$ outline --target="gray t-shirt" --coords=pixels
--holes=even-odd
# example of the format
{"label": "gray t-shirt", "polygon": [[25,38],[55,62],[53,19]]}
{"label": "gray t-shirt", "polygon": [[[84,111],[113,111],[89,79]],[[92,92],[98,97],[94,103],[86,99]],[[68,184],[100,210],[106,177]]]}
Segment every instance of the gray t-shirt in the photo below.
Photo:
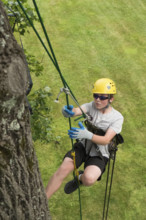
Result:
{"label": "gray t-shirt", "polygon": [[[123,121],[124,119],[121,113],[116,110],[112,107],[112,109],[109,113],[103,114],[97,109],[94,102],[92,100],[92,102],[84,104],[80,107],[84,107],[85,108],[87,112],[86,113],[91,116],[92,120],[90,122],[98,128],[99,128],[106,132],[109,128],[113,129],[116,133],[117,134],[121,132],[122,128]],[[93,143],[92,141],[88,140],[86,144],[86,152],[89,153],[90,156],[96,156],[98,155],[98,151],[100,151],[103,156],[109,158],[109,156],[108,145],[98,145]],[[85,147],[85,140],[81,140],[82,143]]]}

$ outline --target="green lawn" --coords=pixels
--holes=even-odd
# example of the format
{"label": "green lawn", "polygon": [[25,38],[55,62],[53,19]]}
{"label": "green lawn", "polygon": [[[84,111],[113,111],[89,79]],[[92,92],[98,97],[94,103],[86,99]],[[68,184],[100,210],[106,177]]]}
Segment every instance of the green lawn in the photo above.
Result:
{"label": "green lawn", "polygon": [[[125,119],[122,134],[126,142],[119,147],[115,169],[109,213],[109,220],[144,220],[146,215],[145,207],[146,201],[146,190],[145,186],[146,176],[145,167],[146,169],[146,154],[145,141],[146,127],[144,126],[146,121],[146,81],[144,53],[145,49],[145,22],[146,18],[145,13],[146,5],[143,0],[132,0],[128,1],[124,0],[117,1],[113,0],[97,0],[76,0],[72,1],[66,0],[51,0],[47,1],[38,1],[40,10],[62,72],[66,80],[80,104],[92,101],[91,89],[95,80],[101,77],[108,77],[116,81],[117,89],[117,93],[113,106],[122,113]],[[52,106],[53,128],[55,138],[60,136],[59,143],[53,142],[47,144],[43,144],[38,141],[34,143],[38,157],[42,178],[45,186],[53,173],[59,166],[65,153],[71,146],[70,141],[67,135],[68,125],[67,119],[64,119],[61,113],[62,106],[66,104],[65,95],[61,95],[59,104],[53,103],[62,85],[58,74],[34,33],[30,30],[31,34],[26,34],[23,40],[25,48],[43,62],[44,66],[44,74],[38,78],[33,76],[34,90],[47,85],[52,88],[52,101],[47,104]],[[63,190],[65,183],[73,177],[70,175],[57,193],[53,195],[49,202],[49,206],[53,220],[75,220],[80,219],[79,213],[78,192],[70,195],[65,195]],[[81,191],[83,220],[91,220],[102,219],[102,212],[106,175],[106,173],[100,182],[89,188],[82,187]],[[35,24],[44,39],[40,25]],[[72,100],[69,101],[74,104]]]}

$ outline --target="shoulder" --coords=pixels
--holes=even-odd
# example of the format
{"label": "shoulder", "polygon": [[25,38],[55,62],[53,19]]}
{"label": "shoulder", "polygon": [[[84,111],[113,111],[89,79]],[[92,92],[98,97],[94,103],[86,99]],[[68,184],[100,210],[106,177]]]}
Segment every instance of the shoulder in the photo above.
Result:
{"label": "shoulder", "polygon": [[93,100],[92,102],[83,104],[81,107],[83,107],[87,109],[89,112],[90,109],[94,109],[95,107]]}
{"label": "shoulder", "polygon": [[112,107],[112,112],[115,118],[119,118],[124,119],[123,115],[118,111]]}
{"label": "shoulder", "polygon": [[113,115],[112,113],[112,121],[109,128],[112,128],[117,134],[121,132],[123,123],[124,122],[124,118],[121,113],[113,108],[112,111]]}

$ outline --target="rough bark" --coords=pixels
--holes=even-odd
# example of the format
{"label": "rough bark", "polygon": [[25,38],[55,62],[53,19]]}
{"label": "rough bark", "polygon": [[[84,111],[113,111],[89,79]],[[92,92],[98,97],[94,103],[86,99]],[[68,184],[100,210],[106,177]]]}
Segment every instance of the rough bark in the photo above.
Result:
{"label": "rough bark", "polygon": [[30,116],[28,107],[26,101],[26,92],[28,85],[27,69],[23,52],[17,43],[12,33],[7,16],[3,8],[2,2],[0,0],[0,219],[5,220],[13,219],[14,220],[38,220],[42,219],[49,220],[51,219],[49,213],[47,201],[45,196],[44,189],[41,179],[37,160],[33,146],[30,127]]}

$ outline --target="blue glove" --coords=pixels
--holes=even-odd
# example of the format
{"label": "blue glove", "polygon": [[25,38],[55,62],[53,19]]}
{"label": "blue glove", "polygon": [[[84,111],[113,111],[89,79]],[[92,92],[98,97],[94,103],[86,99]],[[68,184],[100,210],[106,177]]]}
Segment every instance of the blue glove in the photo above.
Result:
{"label": "blue glove", "polygon": [[62,109],[62,114],[65,115],[63,116],[67,118],[72,117],[75,113],[71,110],[73,109],[73,105],[66,106],[66,104]]}
{"label": "blue glove", "polygon": [[86,139],[91,140],[93,135],[93,133],[89,131],[85,128],[81,122],[78,123],[78,124],[80,128],[76,128],[72,127],[71,130],[68,130],[68,135],[69,135],[71,139]]}

